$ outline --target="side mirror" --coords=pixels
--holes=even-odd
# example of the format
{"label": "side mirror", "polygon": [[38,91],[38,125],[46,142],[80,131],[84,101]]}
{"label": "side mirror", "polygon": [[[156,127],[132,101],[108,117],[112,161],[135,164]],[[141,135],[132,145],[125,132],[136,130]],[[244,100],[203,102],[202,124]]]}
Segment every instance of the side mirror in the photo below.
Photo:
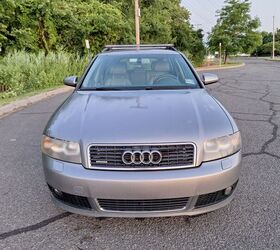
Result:
{"label": "side mirror", "polygon": [[203,81],[205,85],[215,83],[219,81],[219,77],[217,75],[210,73],[204,73],[202,76],[202,81]]}
{"label": "side mirror", "polygon": [[76,76],[70,76],[65,78],[64,79],[64,84],[68,86],[75,87],[76,87],[78,81],[78,77]]}

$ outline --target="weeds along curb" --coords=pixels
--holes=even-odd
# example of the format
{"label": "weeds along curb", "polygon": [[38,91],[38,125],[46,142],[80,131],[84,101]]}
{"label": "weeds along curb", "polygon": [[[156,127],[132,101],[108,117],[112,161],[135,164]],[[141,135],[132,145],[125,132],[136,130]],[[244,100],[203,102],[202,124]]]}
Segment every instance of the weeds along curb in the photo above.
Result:
{"label": "weeds along curb", "polygon": [[219,66],[215,67],[204,67],[196,68],[196,71],[200,72],[203,71],[221,70],[232,69],[243,67],[247,64],[243,63],[241,64],[236,65],[232,66],[220,67]]}

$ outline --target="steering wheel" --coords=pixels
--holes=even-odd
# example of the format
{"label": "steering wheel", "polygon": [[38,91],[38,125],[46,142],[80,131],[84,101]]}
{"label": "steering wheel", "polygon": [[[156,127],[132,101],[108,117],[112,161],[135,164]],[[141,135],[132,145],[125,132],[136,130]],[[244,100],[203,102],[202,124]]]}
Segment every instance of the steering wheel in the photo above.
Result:
{"label": "steering wheel", "polygon": [[163,83],[167,84],[169,79],[170,80],[171,80],[173,83],[175,79],[176,83],[178,83],[178,81],[177,77],[171,74],[164,74],[162,75],[161,75],[156,78],[155,79],[153,82],[154,84],[158,84],[160,83],[165,84]]}

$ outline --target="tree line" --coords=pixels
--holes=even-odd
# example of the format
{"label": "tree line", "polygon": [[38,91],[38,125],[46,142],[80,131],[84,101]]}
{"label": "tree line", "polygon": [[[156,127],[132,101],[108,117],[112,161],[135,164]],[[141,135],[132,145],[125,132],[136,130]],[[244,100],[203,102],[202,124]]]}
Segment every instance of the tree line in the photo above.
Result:
{"label": "tree line", "polygon": [[[252,54],[252,55],[259,56],[269,56],[272,54],[273,40],[273,33],[271,32],[266,32],[264,31],[261,33],[262,37],[262,44],[258,46]],[[275,54],[276,56],[280,56],[280,29],[277,29],[276,33],[275,31]]]}
{"label": "tree line", "polygon": [[[23,51],[37,53],[42,50],[47,56],[50,52],[63,51],[81,56],[98,53],[105,44],[135,44],[134,15],[134,0],[1,0],[0,9],[0,56],[13,51]],[[195,30],[190,21],[190,12],[181,5],[181,0],[141,0],[141,43],[173,43],[178,49],[182,51],[197,65],[201,64],[204,58],[206,50],[203,40],[203,29]],[[252,18],[250,14],[251,2],[247,0],[225,0],[223,7],[217,11],[218,19],[208,36],[208,51],[213,53],[219,51],[221,47],[225,63],[229,55],[240,53],[256,55],[270,55],[272,50],[272,33],[264,32],[259,32],[260,20],[256,17]],[[280,54],[280,30],[276,35],[276,54]],[[85,48],[85,39],[89,40],[91,47],[89,51]]]}
{"label": "tree line", "polygon": [[[36,53],[42,49],[46,55],[53,51],[61,50],[82,55],[87,53],[85,46],[85,39],[89,40],[91,45],[90,52],[94,54],[100,51],[105,44],[131,44],[135,43],[134,29],[134,0],[1,0],[0,11],[0,40],[1,54],[4,55],[12,51],[19,50]],[[180,0],[141,0],[141,43],[174,43],[176,47],[187,54],[193,61],[198,63],[203,60],[205,53],[205,48],[203,42],[202,30],[195,30],[190,23],[190,13],[186,8],[182,7]]]}

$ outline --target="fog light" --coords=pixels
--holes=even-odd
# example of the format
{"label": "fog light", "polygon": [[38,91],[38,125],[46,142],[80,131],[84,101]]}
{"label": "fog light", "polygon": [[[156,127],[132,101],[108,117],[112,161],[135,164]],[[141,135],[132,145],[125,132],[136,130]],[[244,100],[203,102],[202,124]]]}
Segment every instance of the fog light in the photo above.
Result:
{"label": "fog light", "polygon": [[226,188],[224,192],[225,195],[228,196],[232,193],[233,187],[231,186],[227,188]]}
{"label": "fog light", "polygon": [[54,187],[54,191],[56,195],[61,196],[62,196],[62,192],[59,190],[55,188]]}

